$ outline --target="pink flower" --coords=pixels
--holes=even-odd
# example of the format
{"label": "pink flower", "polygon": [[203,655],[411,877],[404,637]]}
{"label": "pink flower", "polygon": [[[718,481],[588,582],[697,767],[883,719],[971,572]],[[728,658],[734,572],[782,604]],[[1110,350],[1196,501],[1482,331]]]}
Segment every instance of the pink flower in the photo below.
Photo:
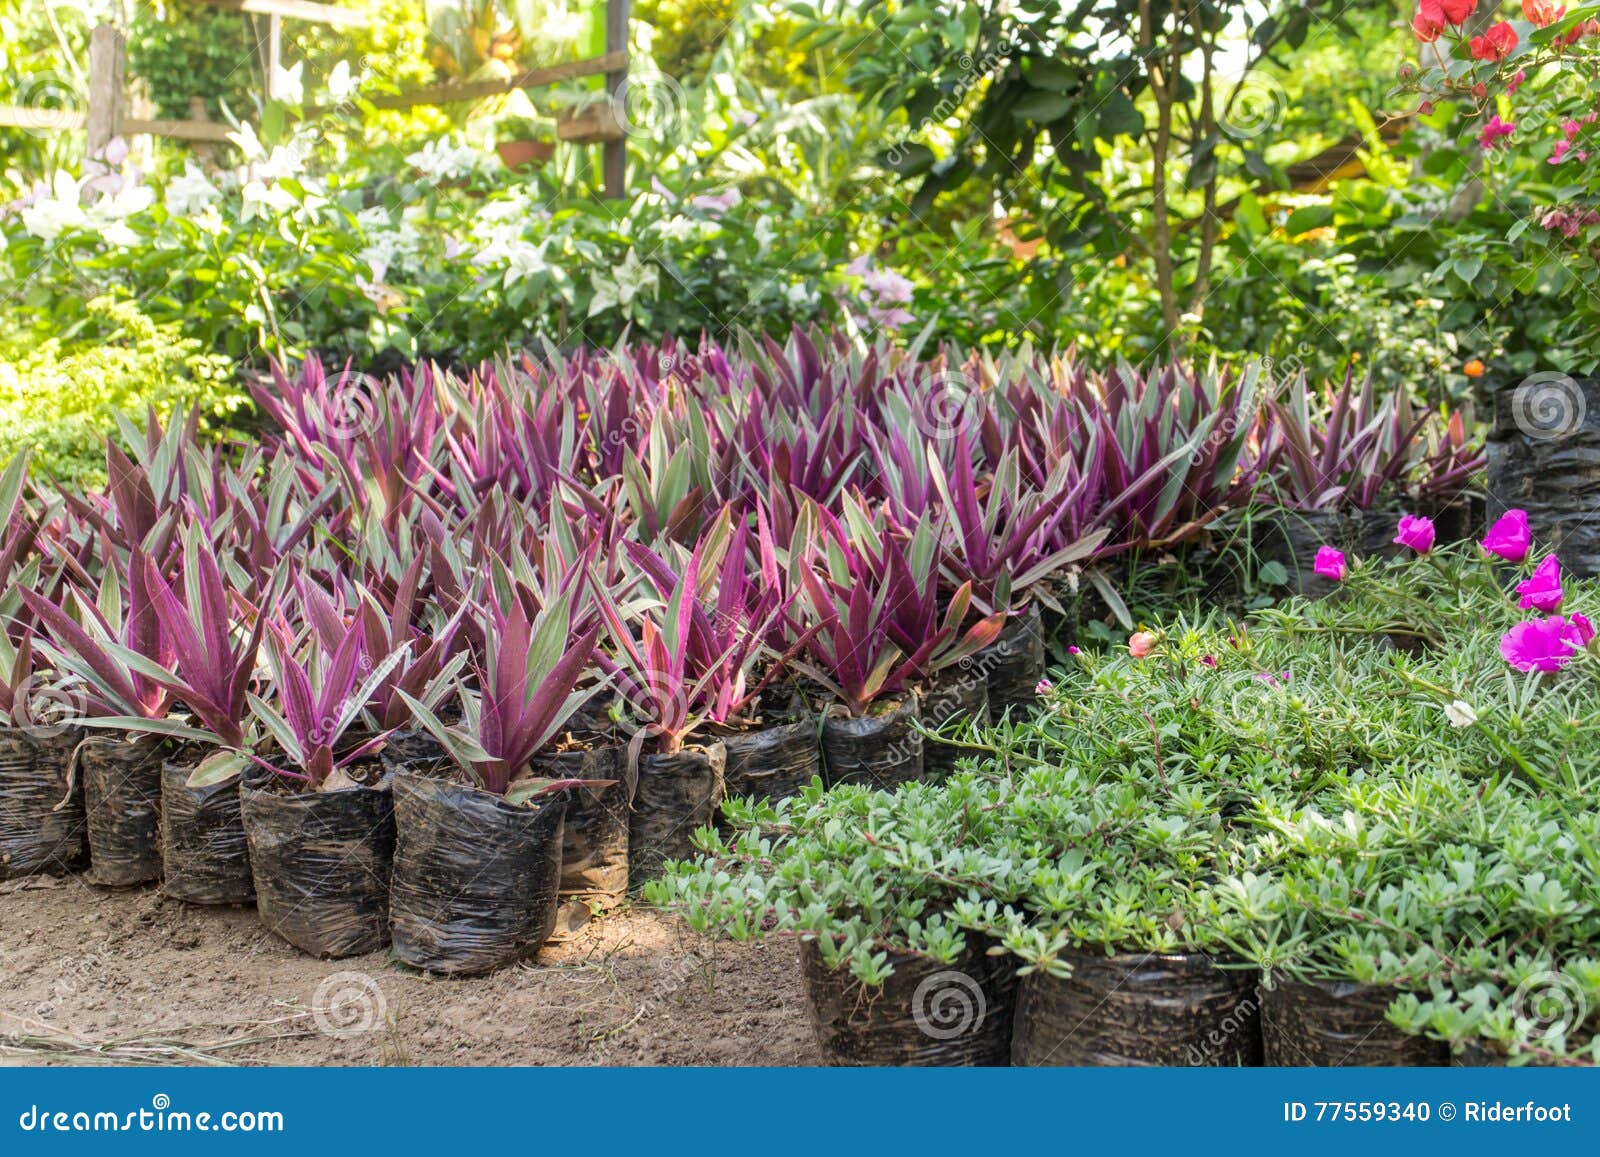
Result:
{"label": "pink flower", "polygon": [[1478,142],[1481,148],[1488,150],[1498,146],[1501,138],[1511,135],[1515,130],[1516,126],[1514,122],[1504,122],[1497,113],[1493,113],[1488,119],[1478,137]]}
{"label": "pink flower", "polygon": [[1406,515],[1401,517],[1397,529],[1397,535],[1392,542],[1407,547],[1421,554],[1429,553],[1434,545],[1436,532],[1432,520],[1425,517]]}
{"label": "pink flower", "polygon": [[1549,613],[1558,610],[1564,597],[1560,581],[1560,567],[1558,558],[1552,554],[1543,560],[1528,579],[1518,584],[1516,590],[1522,596],[1518,607]]}
{"label": "pink flower", "polygon": [[1585,617],[1575,616],[1573,624],[1557,614],[1546,618],[1530,620],[1518,624],[1503,635],[1500,644],[1501,653],[1508,663],[1520,671],[1558,672],[1569,663],[1575,651],[1582,649],[1593,636],[1593,628]]}
{"label": "pink flower", "polygon": [[1080,654],[1080,648],[1074,645],[1068,647],[1068,655],[1076,656]]}
{"label": "pink flower", "polygon": [[1206,654],[1200,660],[1201,664],[1207,667],[1212,668],[1217,667],[1217,661],[1214,655]]}
{"label": "pink flower", "polygon": [[1594,639],[1596,634],[1594,626],[1588,618],[1581,613],[1574,612],[1570,617],[1569,621],[1568,636],[1583,648],[1587,648]]}
{"label": "pink flower", "polygon": [[1149,632],[1139,631],[1130,636],[1128,643],[1128,651],[1133,658],[1143,658],[1149,654],[1155,643],[1155,636]]}
{"label": "pink flower", "polygon": [[1508,95],[1514,95],[1518,90],[1526,81],[1526,74],[1524,70],[1520,70],[1507,82],[1506,91]]}
{"label": "pink flower", "polygon": [[1322,546],[1317,551],[1314,564],[1314,574],[1335,582],[1343,581],[1346,575],[1346,564],[1345,555],[1340,551],[1330,546]]}
{"label": "pink flower", "polygon": [[1051,681],[1047,679],[1040,679],[1035,686],[1035,691],[1036,695],[1042,696],[1046,695],[1053,690],[1053,685]]}
{"label": "pink flower", "polygon": [[1519,563],[1525,560],[1531,548],[1531,533],[1527,513],[1520,509],[1510,509],[1489,528],[1480,546],[1486,553],[1498,556],[1508,562]]}

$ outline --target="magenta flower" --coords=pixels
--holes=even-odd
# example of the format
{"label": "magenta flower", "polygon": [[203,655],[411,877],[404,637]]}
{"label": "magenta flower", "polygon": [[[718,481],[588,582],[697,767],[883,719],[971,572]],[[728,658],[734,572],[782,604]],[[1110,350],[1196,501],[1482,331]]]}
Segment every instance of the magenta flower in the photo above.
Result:
{"label": "magenta flower", "polygon": [[1587,617],[1576,615],[1571,623],[1561,616],[1553,615],[1542,619],[1529,620],[1518,624],[1502,636],[1500,647],[1503,656],[1509,664],[1521,671],[1557,672],[1568,664],[1576,651],[1583,649],[1595,633]]}
{"label": "magenta flower", "polygon": [[1053,685],[1049,679],[1040,679],[1037,683],[1035,689],[1036,695],[1042,696],[1046,695],[1053,690]]}
{"label": "magenta flower", "polygon": [[1403,515],[1398,523],[1397,534],[1393,542],[1411,549],[1420,554],[1425,554],[1432,550],[1435,540],[1435,528],[1431,518]]}
{"label": "magenta flower", "polygon": [[1074,645],[1068,647],[1068,655],[1076,656],[1080,654],[1080,648]]}
{"label": "magenta flower", "polygon": [[1508,562],[1519,563],[1525,560],[1531,548],[1531,533],[1527,513],[1519,508],[1508,511],[1490,527],[1480,545],[1486,553],[1498,556]]}
{"label": "magenta flower", "polygon": [[1200,661],[1203,665],[1213,669],[1217,666],[1217,659],[1212,655],[1208,654],[1201,657]]}
{"label": "magenta flower", "polygon": [[1346,574],[1346,564],[1345,555],[1340,551],[1330,546],[1322,546],[1317,551],[1314,564],[1314,574],[1335,582],[1343,581]]}
{"label": "magenta flower", "polygon": [[1558,558],[1551,554],[1541,562],[1530,577],[1517,585],[1516,590],[1522,596],[1518,607],[1549,613],[1559,609],[1564,596],[1560,581],[1560,567]]}

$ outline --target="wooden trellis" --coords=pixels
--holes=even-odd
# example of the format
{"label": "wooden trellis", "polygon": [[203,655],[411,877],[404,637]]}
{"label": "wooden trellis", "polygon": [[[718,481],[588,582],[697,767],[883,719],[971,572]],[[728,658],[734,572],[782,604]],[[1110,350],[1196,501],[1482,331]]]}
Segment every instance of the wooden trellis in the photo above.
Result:
{"label": "wooden trellis", "polygon": [[[606,100],[579,114],[560,129],[561,138],[577,143],[599,143],[602,147],[602,178],[605,196],[618,199],[625,194],[626,152],[622,110],[628,75],[628,29],[632,0],[605,0],[605,52],[600,56],[529,70],[502,81],[454,82],[372,99],[373,107],[395,109],[470,101],[592,76],[604,76]],[[86,132],[89,153],[100,151],[115,137],[144,134],[201,142],[224,142],[230,127],[205,120],[155,120],[127,116],[126,49],[124,33],[110,25],[99,25],[91,31],[87,113],[0,106],[0,126]],[[262,18],[256,33],[270,100],[273,80],[281,65],[282,21],[292,19],[352,28],[366,23],[362,13],[306,0],[202,0],[205,4]]]}

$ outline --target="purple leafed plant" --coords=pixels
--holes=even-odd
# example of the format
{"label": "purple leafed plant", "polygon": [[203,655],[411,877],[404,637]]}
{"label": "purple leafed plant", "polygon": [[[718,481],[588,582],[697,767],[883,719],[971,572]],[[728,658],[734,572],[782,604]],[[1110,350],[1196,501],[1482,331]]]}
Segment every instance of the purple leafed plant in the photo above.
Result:
{"label": "purple leafed plant", "polygon": [[946,521],[942,566],[950,587],[971,586],[973,605],[986,614],[1003,611],[1025,600],[1033,587],[1073,563],[1092,558],[1109,533],[1105,527],[1091,530],[1063,544],[1061,530],[1098,480],[1076,475],[1064,464],[1044,491],[1026,486],[1020,478],[1015,454],[1008,453],[990,478],[981,483],[973,469],[964,434],[957,434],[953,470],[947,473],[936,459],[929,462]]}
{"label": "purple leafed plant", "polygon": [[529,763],[597,689],[597,685],[578,686],[593,664],[600,627],[594,625],[574,638],[572,628],[575,617],[572,597],[562,596],[530,621],[520,600],[513,598],[505,608],[490,600],[479,607],[487,649],[484,661],[475,666],[479,691],[462,693],[463,718],[458,726],[447,726],[420,701],[400,691],[418,721],[440,742],[474,783],[491,793],[515,797],[572,785],[570,781],[529,781]]}
{"label": "purple leafed plant", "polygon": [[1278,470],[1273,480],[1259,489],[1261,499],[1296,510],[1345,509],[1370,510],[1391,494],[1417,462],[1420,433],[1429,421],[1427,413],[1416,417],[1403,381],[1380,401],[1370,372],[1358,389],[1351,368],[1339,389],[1330,391],[1325,407],[1314,410],[1305,377],[1300,375],[1289,386],[1286,397],[1270,398],[1262,415],[1261,443]]}
{"label": "purple leafed plant", "polygon": [[[185,536],[181,582],[170,582],[153,559],[144,559],[144,575],[164,636],[177,660],[174,671],[165,671],[153,664],[141,664],[144,674],[177,696],[198,727],[169,720],[158,730],[200,742],[215,742],[237,751],[248,746],[246,723],[249,717],[248,693],[267,617],[240,597],[230,597],[213,545],[198,525],[191,524]],[[269,589],[265,600],[269,606],[275,597]]]}
{"label": "purple leafed plant", "polygon": [[150,579],[154,563],[135,547],[128,563],[125,607],[122,586],[114,575],[103,575],[98,603],[74,586],[59,603],[23,586],[18,590],[21,599],[47,632],[50,641],[40,647],[58,674],[75,680],[89,724],[158,732],[173,726],[168,717],[174,699],[170,682],[177,652],[162,625]]}
{"label": "purple leafed plant", "polygon": [[327,786],[334,773],[376,750],[383,743],[384,733],[353,743],[341,742],[371,703],[380,684],[406,656],[407,646],[391,652],[375,667],[366,649],[364,624],[358,620],[340,632],[332,647],[323,633],[312,629],[300,644],[279,629],[267,636],[276,705],[247,692],[247,701],[254,715],[283,757],[278,762],[252,753],[255,761],[287,778],[305,782],[313,791]]}
{"label": "purple leafed plant", "polygon": [[847,506],[851,534],[818,506],[809,507],[809,518],[817,528],[802,527],[796,550],[805,552],[808,563],[800,572],[812,614],[821,626],[806,643],[809,673],[837,695],[853,717],[865,715],[873,701],[930,675],[995,641],[1003,624],[1004,612],[992,612],[969,624],[972,601],[971,585],[962,582],[940,614],[937,581],[938,530],[925,524],[906,541],[871,524],[859,506]]}
{"label": "purple leafed plant", "polygon": [[[763,568],[759,579],[752,577],[750,531],[745,522],[734,525],[730,508],[723,508],[696,545],[681,574],[661,556],[637,543],[626,544],[630,559],[643,574],[659,599],[669,605],[678,597],[680,612],[687,609],[687,626],[679,638],[684,676],[703,686],[705,717],[716,723],[729,724],[783,668],[784,661],[797,649],[797,642],[768,656],[766,645],[787,614],[792,601],[774,568]],[[771,657],[764,680],[752,680],[758,659]]]}

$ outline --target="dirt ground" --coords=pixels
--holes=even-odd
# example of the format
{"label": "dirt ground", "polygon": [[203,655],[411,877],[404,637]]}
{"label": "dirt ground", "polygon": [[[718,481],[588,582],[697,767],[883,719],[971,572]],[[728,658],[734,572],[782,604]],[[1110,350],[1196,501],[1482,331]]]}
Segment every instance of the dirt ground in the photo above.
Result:
{"label": "dirt ground", "polygon": [[672,916],[644,910],[615,912],[528,964],[476,979],[435,979],[405,971],[380,953],[337,961],[312,960],[263,930],[252,909],[201,909],[163,898],[156,888],[101,890],[74,878],[33,878],[0,884],[0,1064],[768,1065],[815,1064],[820,1059],[806,1020],[794,945],[786,943],[744,945],[698,936]]}

